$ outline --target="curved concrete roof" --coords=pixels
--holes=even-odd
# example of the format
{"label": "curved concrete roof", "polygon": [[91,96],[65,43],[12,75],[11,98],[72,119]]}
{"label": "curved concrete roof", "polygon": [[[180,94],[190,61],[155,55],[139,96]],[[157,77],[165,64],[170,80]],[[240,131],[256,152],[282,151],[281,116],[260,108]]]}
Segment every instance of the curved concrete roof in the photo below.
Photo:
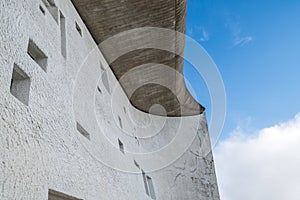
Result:
{"label": "curved concrete roof", "polygon": [[[141,65],[148,63],[148,70],[141,70],[139,73],[143,79],[168,81],[172,87],[171,89],[158,84],[148,84],[142,85],[131,94],[127,94],[132,86],[131,81],[120,81],[123,88],[133,106],[143,111],[158,115],[164,114],[158,109],[150,109],[153,104],[161,104],[165,109],[168,116],[184,116],[200,114],[204,111],[204,107],[197,103],[190,94],[186,87],[183,76],[179,76],[174,73],[167,74],[160,71],[151,70],[151,63],[167,65],[181,74],[183,70],[183,59],[173,53],[157,49],[139,49],[128,53],[119,57],[110,64],[111,67],[118,80],[122,79],[123,75],[130,70]],[[185,31],[185,21],[187,0],[154,0],[150,1],[136,0],[72,0],[73,3],[95,40],[97,44],[99,44],[110,37],[127,30],[143,27],[157,27],[166,28],[184,33]],[[184,41],[179,39],[173,35],[169,43],[177,49],[180,49],[180,55],[183,55]],[[101,49],[105,57],[108,56],[105,49]],[[137,40],[141,37],[137,34],[136,38]],[[133,79],[140,77],[132,77]]]}

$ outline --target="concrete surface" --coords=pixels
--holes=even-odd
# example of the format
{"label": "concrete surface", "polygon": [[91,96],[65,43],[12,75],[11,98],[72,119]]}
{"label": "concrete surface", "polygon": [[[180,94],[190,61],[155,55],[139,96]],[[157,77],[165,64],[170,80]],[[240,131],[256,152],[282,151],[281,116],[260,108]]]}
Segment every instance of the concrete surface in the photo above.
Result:
{"label": "concrete surface", "polygon": [[[0,200],[44,200],[48,199],[123,200],[157,199],[161,200],[176,199],[181,200],[188,199],[219,200],[218,191],[205,114],[186,117],[162,117],[141,112],[132,106],[109,67],[103,55],[98,49],[91,35],[70,1],[56,1],[54,8],[50,1],[49,8],[40,0],[2,0],[0,4],[0,104]],[[14,66],[20,68],[30,82],[23,85],[29,91],[27,104],[11,91]],[[28,44],[31,39],[47,59],[46,70],[41,67],[37,59],[28,54]],[[124,153],[119,150],[119,140],[123,143]],[[159,106],[152,108],[160,110]]]}
{"label": "concrete surface", "polygon": [[[97,44],[101,43],[114,35],[136,28],[147,27],[156,27],[165,28],[180,32],[185,34],[185,24],[187,0],[152,0],[148,1],[138,0],[123,0],[119,1],[111,0],[72,0],[72,1],[88,28]],[[165,76],[157,72],[155,79],[169,79],[176,92],[175,94],[160,85],[148,84],[142,86],[133,94],[128,94],[132,86],[129,81],[121,85],[133,105],[140,110],[148,113],[152,103],[163,104],[166,109],[168,116],[187,116],[201,114],[205,109],[195,101],[187,89],[182,76],[174,76],[174,73]],[[149,48],[140,49],[126,53],[110,63],[112,69],[118,80],[119,80],[129,71],[141,65],[149,63],[157,63],[166,65],[183,74],[183,57],[184,40],[176,35],[169,34],[166,45],[176,49],[176,53]],[[120,43],[135,42],[146,36],[148,33],[135,35],[120,41]],[[184,98],[185,105],[179,105],[177,97]],[[102,47],[101,49],[105,57],[109,56],[109,51]],[[147,78],[152,79],[154,74],[149,74]],[[161,115],[153,109],[152,114]],[[140,74],[147,74],[145,70],[141,70]],[[126,46],[120,46],[120,48],[126,48]],[[155,40],[152,42],[161,42]]]}

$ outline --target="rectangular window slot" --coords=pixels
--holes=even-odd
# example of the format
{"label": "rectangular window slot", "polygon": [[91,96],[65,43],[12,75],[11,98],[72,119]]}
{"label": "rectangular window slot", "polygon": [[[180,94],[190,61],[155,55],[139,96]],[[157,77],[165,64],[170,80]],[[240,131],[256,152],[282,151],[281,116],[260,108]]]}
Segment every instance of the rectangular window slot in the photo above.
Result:
{"label": "rectangular window slot", "polygon": [[100,87],[98,86],[97,85],[97,89],[99,93],[102,93],[102,91]]}
{"label": "rectangular window slot", "polygon": [[80,35],[81,37],[82,35],[82,31],[80,27],[77,22],[75,22],[76,28],[76,29]]}
{"label": "rectangular window slot", "polygon": [[144,184],[145,190],[147,195],[150,196],[149,190],[147,182],[147,178],[145,173],[142,169],[142,173]]}
{"label": "rectangular window slot", "polygon": [[120,117],[120,116],[118,116],[119,124],[122,130],[123,127],[122,125],[122,121]]}
{"label": "rectangular window slot", "polygon": [[104,85],[106,90],[107,90],[108,93],[110,93],[110,90],[108,76],[108,71],[104,71],[102,74],[102,78],[101,76],[103,84]]}
{"label": "rectangular window slot", "polygon": [[47,8],[49,12],[56,22],[57,23],[58,23],[59,15],[58,17],[59,13],[58,11],[59,11],[53,0],[42,0],[45,5]]}
{"label": "rectangular window slot", "polygon": [[40,5],[39,7],[40,11],[44,14],[42,15],[45,15],[45,11],[43,7]]}
{"label": "rectangular window slot", "polygon": [[100,64],[100,67],[103,72],[105,70],[102,64]]}
{"label": "rectangular window slot", "polygon": [[48,200],[81,200],[83,199],[76,198],[66,194],[59,192],[49,189],[48,192]]}
{"label": "rectangular window slot", "polygon": [[147,181],[150,193],[150,197],[153,199],[156,199],[156,197],[153,184],[152,179],[151,177],[147,176]]}
{"label": "rectangular window slot", "polygon": [[11,94],[15,97],[20,101],[26,105],[28,105],[29,101],[30,84],[31,82],[29,77],[18,65],[14,64],[11,82],[10,89]]}
{"label": "rectangular window slot", "polygon": [[77,121],[77,130],[85,137],[90,140],[90,135]]}
{"label": "rectangular window slot", "polygon": [[140,167],[138,163],[134,160],[134,163],[136,167],[140,169]]}
{"label": "rectangular window slot", "polygon": [[124,148],[124,144],[118,139],[119,148],[122,153],[125,154]]}
{"label": "rectangular window slot", "polygon": [[66,58],[67,54],[66,43],[66,20],[63,14],[60,11],[60,24],[61,40],[61,53],[64,58]]}
{"label": "rectangular window slot", "polygon": [[27,53],[46,73],[47,69],[47,64],[48,58],[38,46],[30,39],[28,45]]}
{"label": "rectangular window slot", "polygon": [[152,199],[156,199],[156,197],[153,183],[152,178],[150,176],[146,175],[144,171],[142,170],[141,169],[143,178],[145,188],[146,194],[152,198]]}

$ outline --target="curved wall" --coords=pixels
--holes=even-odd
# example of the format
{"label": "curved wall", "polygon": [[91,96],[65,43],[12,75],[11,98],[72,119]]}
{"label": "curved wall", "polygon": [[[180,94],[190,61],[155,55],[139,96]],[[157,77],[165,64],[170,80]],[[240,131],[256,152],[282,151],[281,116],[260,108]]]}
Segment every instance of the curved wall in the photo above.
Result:
{"label": "curved wall", "polygon": [[[109,200],[120,199],[151,199],[145,189],[142,169],[152,182],[155,199],[192,199],[215,200],[219,199],[206,121],[204,114],[187,117],[164,117],[146,114],[132,107],[118,82],[75,9],[70,1],[56,1],[54,6],[47,8],[43,2],[38,0],[25,1],[13,0],[0,1],[0,92],[0,133],[0,199],[7,200],[15,199],[46,200],[50,189],[81,199],[90,200],[105,199]],[[28,106],[13,95],[10,86],[16,64],[30,79]],[[167,146],[177,135],[185,136],[188,146],[180,146],[182,140],[166,152],[160,149]],[[28,40],[34,41],[35,57],[28,54]],[[47,58],[46,71],[40,65],[41,55],[38,50],[42,51]],[[157,151],[162,153],[146,156],[140,154]],[[124,153],[119,148],[119,141],[123,143]],[[153,135],[153,130],[157,130],[157,134]]]}

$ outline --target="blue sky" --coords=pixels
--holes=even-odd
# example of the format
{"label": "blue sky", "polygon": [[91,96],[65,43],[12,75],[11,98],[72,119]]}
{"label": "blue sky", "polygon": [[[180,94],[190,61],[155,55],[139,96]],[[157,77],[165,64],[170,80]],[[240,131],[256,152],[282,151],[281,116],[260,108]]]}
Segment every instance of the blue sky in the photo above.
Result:
{"label": "blue sky", "polygon": [[[276,0],[250,1],[223,0],[212,1],[188,0],[187,21],[186,34],[200,43],[214,60],[223,78],[227,97],[227,113],[225,125],[221,139],[227,138],[232,131],[238,127],[250,130],[256,130],[293,118],[300,110],[300,1],[295,0],[283,1]],[[184,73],[185,77],[191,84],[193,88],[197,93],[197,100],[206,107],[209,121],[210,115],[210,97],[204,82],[201,77],[191,65],[185,62]]]}

